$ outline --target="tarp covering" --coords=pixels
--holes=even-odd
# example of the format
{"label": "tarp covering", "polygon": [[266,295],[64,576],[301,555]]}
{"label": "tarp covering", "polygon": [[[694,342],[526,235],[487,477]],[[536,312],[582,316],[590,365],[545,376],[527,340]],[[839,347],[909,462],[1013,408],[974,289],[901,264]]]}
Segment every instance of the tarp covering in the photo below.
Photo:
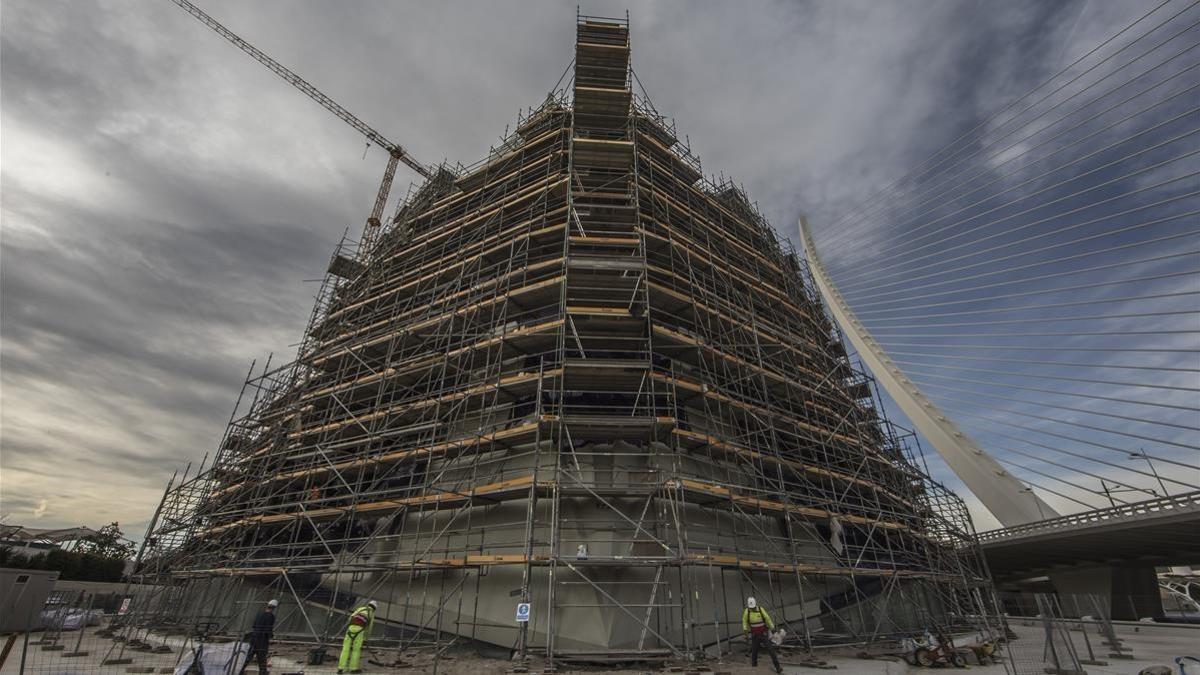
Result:
{"label": "tarp covering", "polygon": [[100,625],[104,611],[96,609],[68,608],[67,607],[43,610],[39,617],[41,626],[65,631],[78,630],[86,626],[95,626]]}
{"label": "tarp covering", "polygon": [[239,641],[219,644],[204,643],[198,670],[191,670],[196,661],[195,652],[185,655],[175,670],[175,675],[189,675],[189,671],[203,673],[205,675],[238,675],[242,672],[249,649],[249,644]]}

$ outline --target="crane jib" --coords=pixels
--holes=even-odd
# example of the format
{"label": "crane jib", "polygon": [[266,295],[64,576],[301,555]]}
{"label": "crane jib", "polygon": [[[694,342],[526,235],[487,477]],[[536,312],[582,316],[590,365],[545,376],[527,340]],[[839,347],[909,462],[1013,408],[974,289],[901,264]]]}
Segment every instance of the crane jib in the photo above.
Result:
{"label": "crane jib", "polygon": [[365,136],[369,141],[384,149],[392,156],[397,156],[401,162],[425,178],[432,177],[433,171],[413,158],[403,147],[389,140],[376,130],[324,93],[298,75],[246,41],[188,0],[170,0],[286,81],[318,103]]}

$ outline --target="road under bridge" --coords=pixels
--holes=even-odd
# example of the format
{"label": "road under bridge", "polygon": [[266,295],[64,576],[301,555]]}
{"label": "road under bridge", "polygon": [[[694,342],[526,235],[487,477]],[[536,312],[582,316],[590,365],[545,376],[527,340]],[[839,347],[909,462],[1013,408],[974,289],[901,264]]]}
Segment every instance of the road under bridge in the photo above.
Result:
{"label": "road under bridge", "polygon": [[1200,491],[1188,493],[1044,520],[980,533],[979,538],[993,576],[1001,590],[1018,590],[1048,583],[1061,595],[1097,595],[1108,598],[1113,618],[1136,619],[1161,613],[1156,568],[1171,566],[1200,566]]}

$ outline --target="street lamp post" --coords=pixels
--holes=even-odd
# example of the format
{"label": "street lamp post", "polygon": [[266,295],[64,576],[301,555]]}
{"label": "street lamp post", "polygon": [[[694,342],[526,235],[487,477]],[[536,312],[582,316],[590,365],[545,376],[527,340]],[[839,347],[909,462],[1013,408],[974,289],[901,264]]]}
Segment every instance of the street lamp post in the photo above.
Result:
{"label": "street lamp post", "polygon": [[1144,448],[1139,448],[1138,452],[1129,452],[1129,459],[1145,459],[1152,473],[1156,479],[1162,491],[1162,496],[1168,496],[1168,492],[1164,482],[1157,472],[1157,471],[1150,458],[1146,453]]}
{"label": "street lamp post", "polygon": [[1101,487],[1104,494],[1108,499],[1110,501],[1110,505],[1115,508],[1117,506],[1116,501],[1110,491],[1107,483],[1104,478],[1100,478]]}

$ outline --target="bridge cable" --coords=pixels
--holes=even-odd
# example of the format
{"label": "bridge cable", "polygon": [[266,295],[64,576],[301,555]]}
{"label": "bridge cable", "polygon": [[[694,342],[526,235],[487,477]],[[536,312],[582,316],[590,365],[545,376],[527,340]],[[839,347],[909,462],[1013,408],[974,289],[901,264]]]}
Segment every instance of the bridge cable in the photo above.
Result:
{"label": "bridge cable", "polygon": [[[997,112],[989,116],[936,153],[916,168],[881,190],[832,224],[831,228],[836,234],[826,243],[830,244],[847,235],[851,230],[839,227],[846,219],[872,202],[880,200],[896,190],[903,181],[919,177],[940,166],[941,162],[928,169],[917,172],[923,166],[983,128],[998,117],[1062,75],[1119,37],[1124,33],[1170,2],[1169,0],[1163,2],[1061,70]],[[1051,96],[1138,42],[1200,2],[1198,0],[1161,22],[1104,59],[1052,92],[1046,96]],[[1028,107],[1008,119],[1010,121],[1029,109]],[[1042,97],[1035,105],[1047,97]]]}
{"label": "bridge cable", "polygon": [[[959,290],[941,291],[910,296],[906,296],[904,300],[918,300],[943,296],[952,296],[972,291],[1022,284],[1034,281],[1074,276],[1082,273],[1113,269],[1178,258],[1200,256],[1200,249],[1183,251],[1144,258],[1114,262],[1078,269],[1020,278],[1008,281],[979,284]],[[1163,275],[1157,275],[1107,282],[1114,284],[1132,281],[1151,280],[1158,278],[1168,278],[1178,273],[1168,273]],[[979,299],[942,302],[922,305],[908,305],[909,308],[933,307],[966,302],[975,302]],[[1029,291],[1029,295],[1079,289],[1083,286],[1065,286],[1047,290]],[[880,305],[895,306],[895,301],[862,302],[858,301],[855,308],[869,307]],[[1023,294],[1012,294],[985,296],[984,300],[1021,296]],[[861,315],[866,313],[856,308],[856,314]],[[1200,274],[1200,270],[1186,272]],[[899,290],[893,293],[904,292]]]}
{"label": "bridge cable", "polygon": [[[1125,502],[1107,489],[1111,486],[1157,496],[1156,490],[1200,489],[1177,470],[1161,476],[1154,464],[1163,463],[1200,475],[1195,458],[1200,375],[1200,297],[1196,220],[1200,181],[1196,93],[1200,92],[1196,0],[1181,6],[1166,0],[959,136],[822,228],[819,248],[839,294],[893,362],[968,430],[1029,488],[1088,509],[1096,499]],[[1149,470],[1110,460],[1116,455],[1148,461]],[[1123,446],[1131,440],[1147,444],[1136,452]],[[1100,479],[1103,492],[1083,484]]]}
{"label": "bridge cable", "polygon": [[[923,204],[936,200],[941,204],[952,201],[944,198],[947,193],[966,186],[977,177],[991,173],[1001,166],[1027,155],[1066,134],[1082,127],[1091,121],[1129,102],[1143,97],[1154,89],[1189,73],[1200,65],[1198,62],[1187,67],[1154,85],[1134,94],[1111,106],[1080,121],[1074,125],[1039,143],[1010,156],[999,164],[990,166],[947,190],[907,208],[911,211]],[[1121,125],[1170,102],[1193,92],[1198,87],[1194,85],[1184,90],[1159,99],[1150,105],[1114,121],[1082,138],[995,179],[986,184],[955,198],[960,199],[1002,179],[1029,169],[1029,167],[1110,129]],[[1122,144],[1181,119],[1195,111],[1192,109],[1156,124],[1152,127],[1118,140],[1100,151]],[[1009,188],[966,206],[960,209],[918,226],[915,231],[930,227],[947,218],[968,208],[1016,189],[1022,185],[1014,185]],[[1036,136],[1051,127],[1047,125],[1014,144],[997,152],[994,157],[1004,157],[1009,150]],[[828,246],[829,254],[835,256],[840,248],[847,246],[853,240],[846,240],[843,234],[843,240]],[[1047,170],[1047,174],[1066,168],[1097,154],[1093,152],[1054,169]],[[918,197],[932,191],[945,184],[944,181],[929,187],[924,187]],[[912,243],[928,238],[948,228],[944,227],[936,232],[924,234],[913,239]],[[1196,43],[1170,58],[1174,59],[1196,48],[1200,43]],[[936,209],[930,209],[922,213],[908,218],[907,222],[912,222]],[[1053,124],[1066,119],[1078,109],[1057,120]],[[1162,67],[1171,61],[1156,64],[1155,68]],[[1125,83],[1134,82],[1139,75]],[[950,180],[962,177],[955,174]],[[1094,100],[1083,106],[1090,105]],[[1199,21],[1194,25],[1200,25]]]}

